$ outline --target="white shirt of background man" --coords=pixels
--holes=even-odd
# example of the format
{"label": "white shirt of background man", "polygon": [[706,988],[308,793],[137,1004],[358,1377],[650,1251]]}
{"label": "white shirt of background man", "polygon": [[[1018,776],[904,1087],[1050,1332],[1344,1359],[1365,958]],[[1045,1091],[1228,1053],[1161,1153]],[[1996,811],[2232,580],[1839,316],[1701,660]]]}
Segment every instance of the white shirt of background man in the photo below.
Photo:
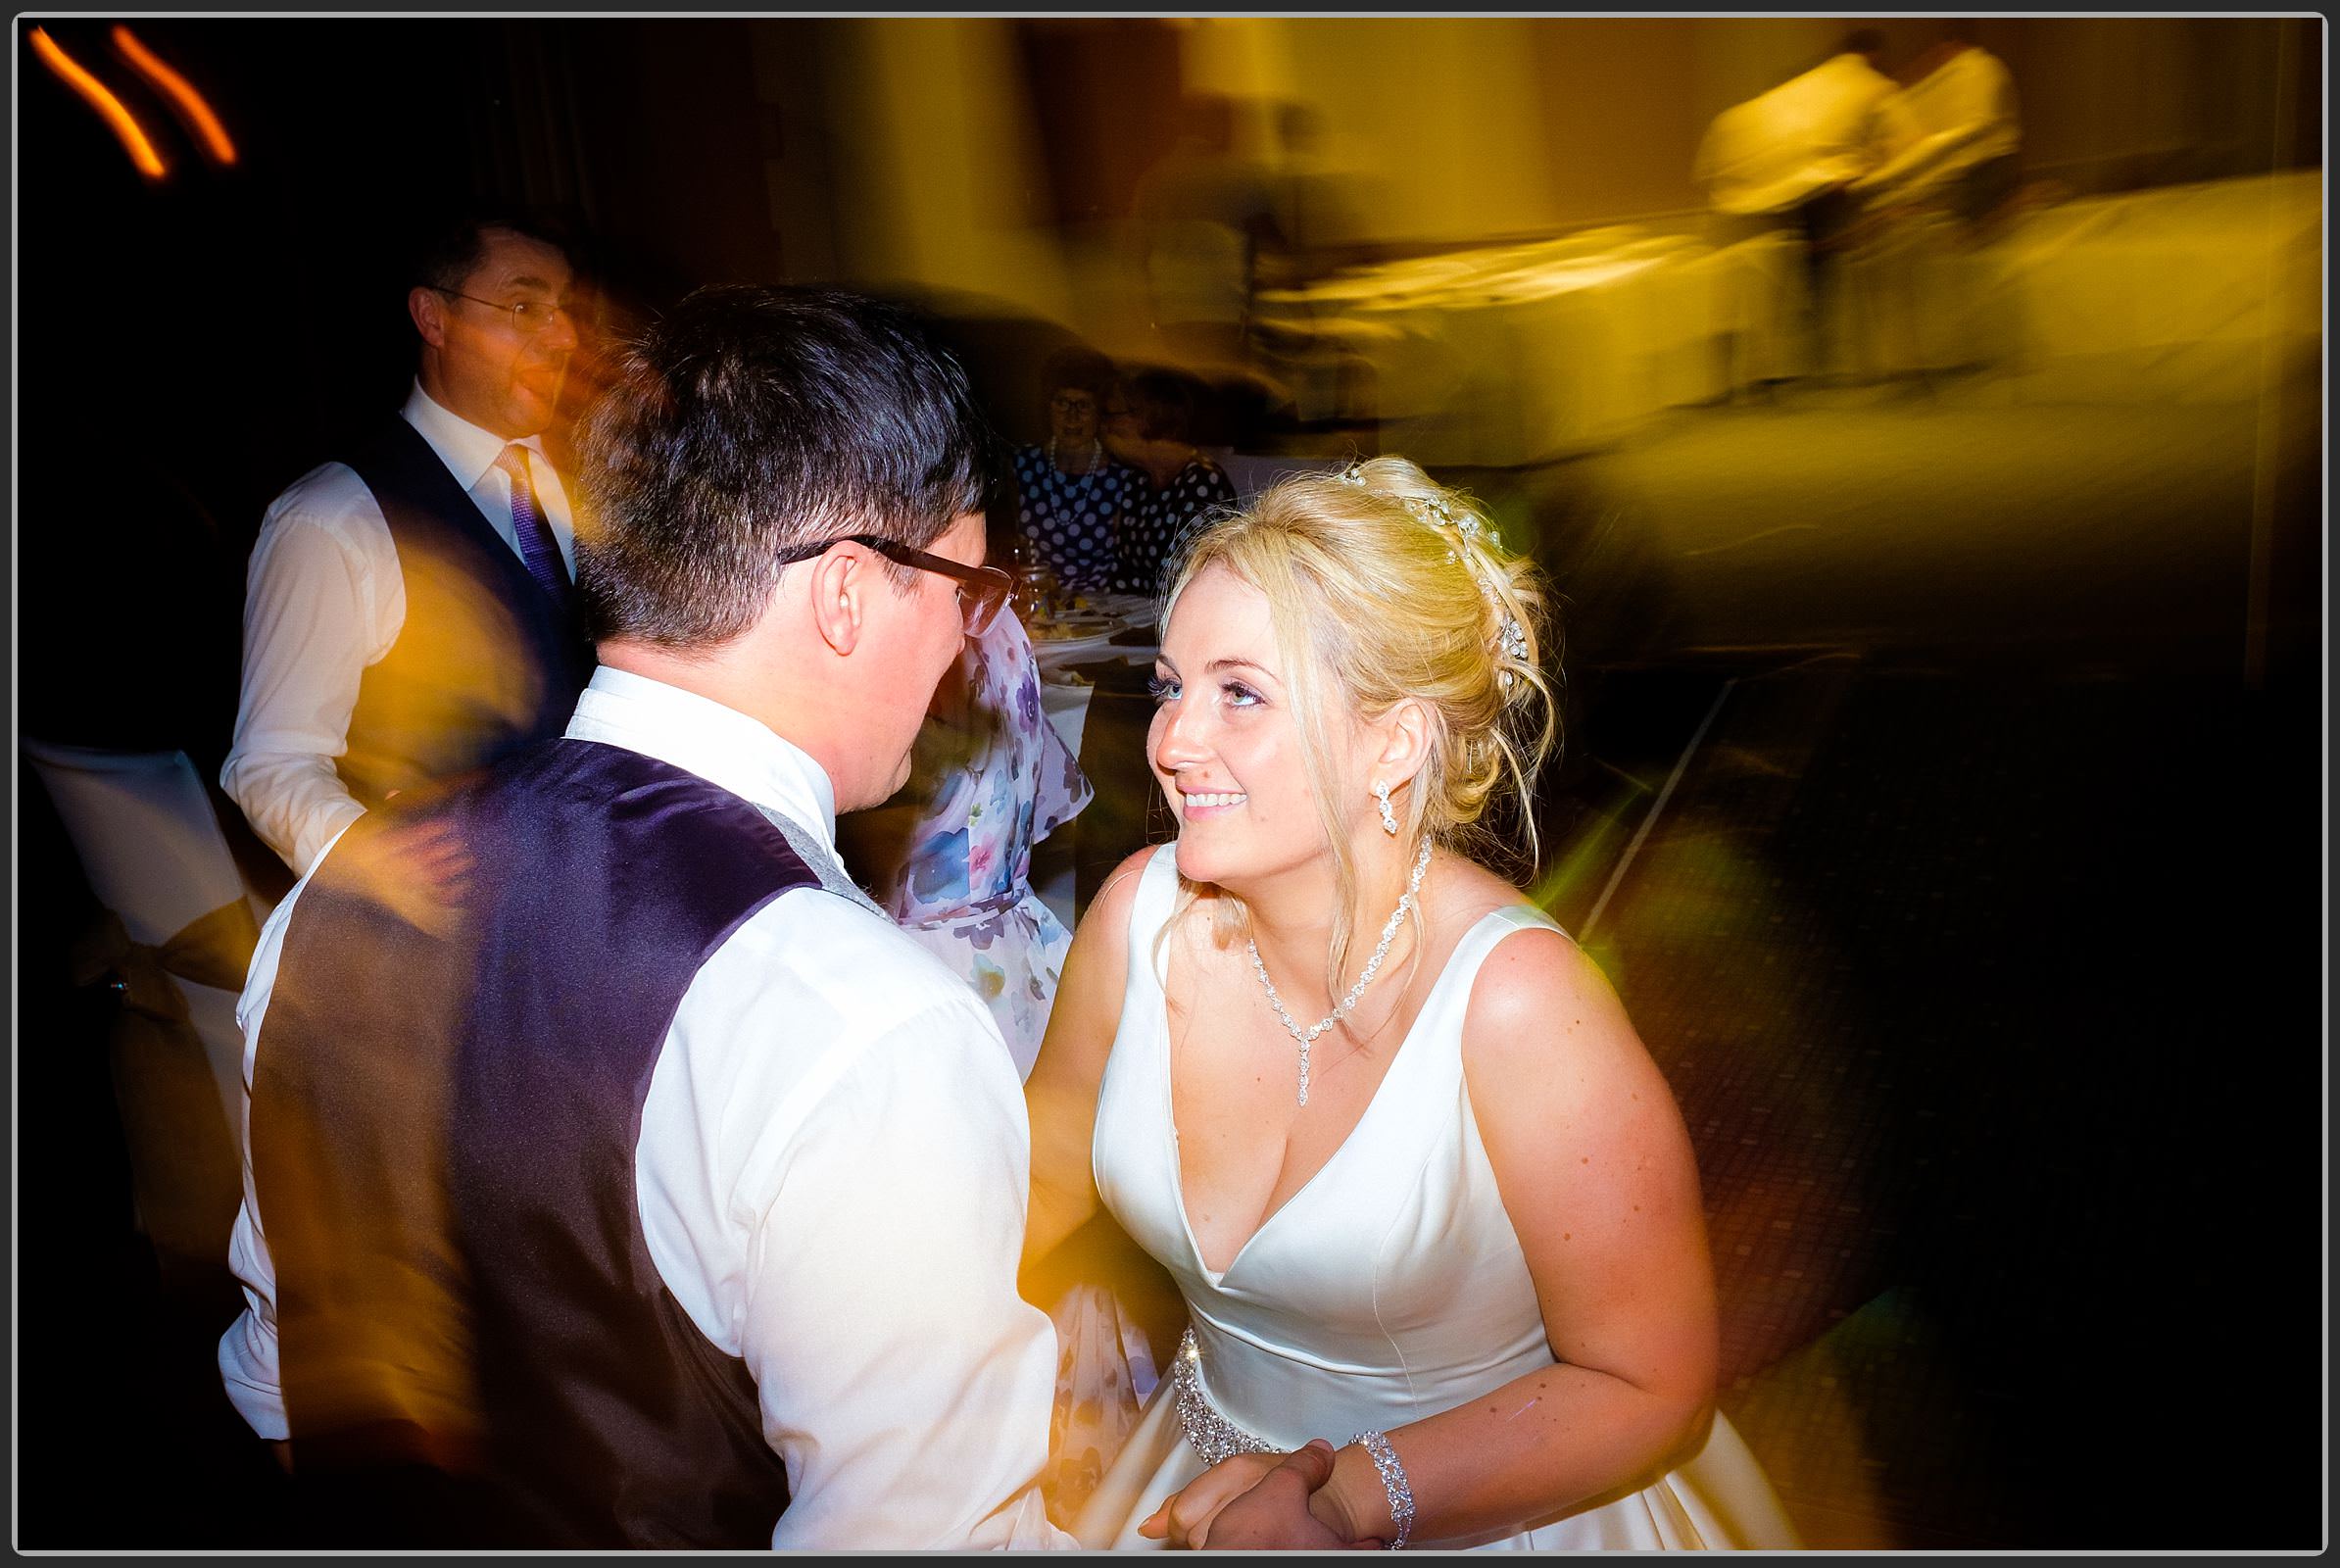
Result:
{"label": "white shirt of background man", "polygon": [[[244,620],[244,653],[234,738],[219,780],[261,838],[304,875],[332,840],[365,810],[336,771],[366,670],[385,658],[405,625],[407,597],[394,541],[380,505],[351,467],[335,461],[295,480],[268,508],[249,564]],[[516,558],[510,477],[495,466],[507,440],[457,416],[427,396],[417,382],[399,413],[425,440]],[[537,437],[522,439],[539,503],[574,578],[574,551],[569,501]]]}

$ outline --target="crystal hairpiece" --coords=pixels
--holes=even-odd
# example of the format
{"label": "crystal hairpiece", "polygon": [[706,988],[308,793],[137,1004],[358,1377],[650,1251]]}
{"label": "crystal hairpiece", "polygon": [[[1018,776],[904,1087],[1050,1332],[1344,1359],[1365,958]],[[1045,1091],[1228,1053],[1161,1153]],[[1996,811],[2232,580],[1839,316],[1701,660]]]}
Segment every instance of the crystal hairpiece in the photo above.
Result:
{"label": "crystal hairpiece", "polygon": [[[1396,498],[1409,514],[1425,525],[1458,534],[1465,540],[1482,539],[1489,530],[1476,514],[1466,510],[1459,514],[1441,496],[1403,496]],[[1512,663],[1525,663],[1530,656],[1526,631],[1517,618],[1505,612],[1498,633],[1498,650],[1501,657]],[[1341,482],[1365,489],[1364,459],[1353,459],[1335,475]],[[1500,686],[1508,692],[1516,680],[1512,671],[1505,669],[1499,672]],[[1449,550],[1449,559],[1460,559],[1456,552]]]}
{"label": "crystal hairpiece", "polygon": [[[1457,531],[1468,537],[1477,537],[1486,531],[1485,526],[1476,515],[1466,512],[1459,516],[1442,497],[1400,496],[1395,498],[1418,520],[1430,526]],[[1335,475],[1341,482],[1361,488],[1367,484],[1364,472],[1365,459],[1359,458],[1349,463]]]}
{"label": "crystal hairpiece", "polygon": [[[1512,663],[1526,663],[1530,655],[1526,631],[1516,617],[1505,613],[1499,633],[1499,651],[1502,658]],[[1512,669],[1504,668],[1498,672],[1499,686],[1507,693],[1514,684],[1515,678]]]}
{"label": "crystal hairpiece", "polygon": [[1477,539],[1487,531],[1485,525],[1476,514],[1466,511],[1458,514],[1441,497],[1400,497],[1405,509],[1420,521],[1430,526],[1456,531],[1467,539]]}

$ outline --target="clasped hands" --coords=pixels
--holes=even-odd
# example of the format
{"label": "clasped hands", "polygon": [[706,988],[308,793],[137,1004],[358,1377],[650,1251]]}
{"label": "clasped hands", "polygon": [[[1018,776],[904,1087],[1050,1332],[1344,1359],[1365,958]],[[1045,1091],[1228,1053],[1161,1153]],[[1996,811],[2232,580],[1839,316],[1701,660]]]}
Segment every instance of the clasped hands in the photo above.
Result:
{"label": "clasped hands", "polygon": [[1327,1440],[1317,1439],[1290,1454],[1268,1453],[1238,1454],[1214,1466],[1173,1495],[1138,1526],[1139,1535],[1190,1549],[1378,1549],[1385,1544],[1377,1538],[1351,1539],[1351,1525],[1325,1485],[1333,1475],[1336,1449]]}

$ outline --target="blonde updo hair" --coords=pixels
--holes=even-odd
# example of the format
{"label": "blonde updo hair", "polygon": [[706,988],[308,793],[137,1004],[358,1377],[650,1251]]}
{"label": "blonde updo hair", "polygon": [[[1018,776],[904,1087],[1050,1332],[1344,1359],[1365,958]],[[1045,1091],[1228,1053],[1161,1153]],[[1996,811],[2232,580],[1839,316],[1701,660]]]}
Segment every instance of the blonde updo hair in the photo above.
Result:
{"label": "blonde updo hair", "polygon": [[[1423,704],[1430,717],[1429,754],[1408,792],[1399,835],[1410,851],[1425,839],[1480,861],[1521,852],[1532,869],[1537,847],[1533,806],[1534,779],[1558,739],[1558,708],[1544,662],[1549,634],[1547,592],[1535,563],[1506,550],[1476,501],[1439,485],[1405,458],[1385,457],[1351,464],[1337,475],[1300,475],[1277,482],[1243,512],[1223,517],[1194,536],[1179,565],[1164,607],[1164,624],[1188,586],[1211,567],[1223,567],[1265,596],[1297,724],[1304,766],[1336,859],[1340,896],[1331,959],[1332,994],[1338,995],[1357,885],[1341,807],[1367,794],[1370,780],[1344,777],[1332,724],[1344,708],[1373,722],[1409,698]],[[1224,938],[1243,920],[1232,900],[1222,907]]]}

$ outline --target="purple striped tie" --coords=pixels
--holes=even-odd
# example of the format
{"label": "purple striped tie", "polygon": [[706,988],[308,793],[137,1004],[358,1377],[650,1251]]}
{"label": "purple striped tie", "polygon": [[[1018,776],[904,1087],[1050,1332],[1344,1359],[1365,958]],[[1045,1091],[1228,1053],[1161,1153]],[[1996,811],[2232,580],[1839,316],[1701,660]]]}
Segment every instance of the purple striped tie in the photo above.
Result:
{"label": "purple striped tie", "polygon": [[520,558],[532,577],[564,611],[570,608],[572,589],[556,535],[539,508],[529,473],[525,449],[514,443],[504,448],[495,463],[511,479],[512,524]]}

